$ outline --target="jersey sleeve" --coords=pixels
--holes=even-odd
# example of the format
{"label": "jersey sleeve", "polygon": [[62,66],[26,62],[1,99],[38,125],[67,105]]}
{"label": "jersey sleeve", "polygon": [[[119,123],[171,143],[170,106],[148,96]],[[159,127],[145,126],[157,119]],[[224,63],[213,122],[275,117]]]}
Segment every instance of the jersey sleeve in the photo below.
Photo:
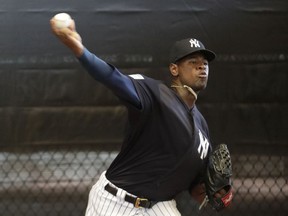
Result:
{"label": "jersey sleeve", "polygon": [[89,51],[85,48],[83,54],[78,59],[83,66],[94,79],[100,82],[110,89],[121,99],[138,108],[142,107],[141,106],[140,100],[138,96],[135,88],[130,78],[122,73],[115,67],[112,65],[107,63]]}

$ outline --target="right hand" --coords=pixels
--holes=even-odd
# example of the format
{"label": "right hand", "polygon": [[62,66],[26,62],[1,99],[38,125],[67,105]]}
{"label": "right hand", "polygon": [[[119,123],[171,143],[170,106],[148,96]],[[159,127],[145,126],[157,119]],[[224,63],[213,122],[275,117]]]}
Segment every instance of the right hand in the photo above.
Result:
{"label": "right hand", "polygon": [[56,26],[54,16],[50,21],[50,23],[51,29],[54,35],[64,44],[69,48],[71,49],[74,54],[78,57],[79,57],[83,54],[84,48],[83,43],[82,45],[82,40],[80,36],[77,32],[75,27],[75,23],[73,19],[71,23],[68,27],[64,28],[57,28]]}

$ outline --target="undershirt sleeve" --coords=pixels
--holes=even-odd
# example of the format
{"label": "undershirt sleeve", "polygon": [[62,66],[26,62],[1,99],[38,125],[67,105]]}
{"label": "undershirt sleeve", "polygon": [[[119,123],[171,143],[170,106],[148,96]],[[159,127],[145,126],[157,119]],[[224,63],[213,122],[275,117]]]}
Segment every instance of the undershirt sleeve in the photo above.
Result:
{"label": "undershirt sleeve", "polygon": [[141,106],[140,100],[138,96],[135,88],[133,83],[129,77],[123,74],[114,66],[109,64],[102,60],[92,53],[85,48],[84,47],[84,52],[78,59],[83,66],[94,79],[100,82],[113,91],[118,97],[127,102],[138,108],[142,107]]}

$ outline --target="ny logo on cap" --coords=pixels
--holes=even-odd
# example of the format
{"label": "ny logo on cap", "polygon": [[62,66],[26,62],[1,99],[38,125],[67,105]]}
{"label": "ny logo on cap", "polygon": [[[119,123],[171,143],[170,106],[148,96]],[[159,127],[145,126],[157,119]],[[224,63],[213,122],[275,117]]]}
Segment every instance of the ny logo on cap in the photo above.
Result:
{"label": "ny logo on cap", "polygon": [[198,40],[194,39],[190,39],[190,41],[189,41],[191,45],[191,47],[196,47],[194,48],[199,47],[200,49],[200,45]]}

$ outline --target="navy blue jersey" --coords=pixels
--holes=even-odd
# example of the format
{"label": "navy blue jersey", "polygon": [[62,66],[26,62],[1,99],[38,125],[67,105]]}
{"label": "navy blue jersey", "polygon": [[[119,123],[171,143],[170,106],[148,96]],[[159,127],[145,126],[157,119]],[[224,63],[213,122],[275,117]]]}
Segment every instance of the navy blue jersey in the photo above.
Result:
{"label": "navy blue jersey", "polygon": [[113,183],[119,187],[135,195],[158,201],[168,200],[175,197],[179,192],[189,189],[190,186],[195,183],[205,169],[210,148],[209,134],[207,123],[195,105],[191,110],[186,105],[176,93],[162,82],[140,75],[135,75],[131,78],[141,103],[140,109],[126,102],[128,113],[128,120],[126,133],[120,153],[112,163],[106,174],[107,178]]}

